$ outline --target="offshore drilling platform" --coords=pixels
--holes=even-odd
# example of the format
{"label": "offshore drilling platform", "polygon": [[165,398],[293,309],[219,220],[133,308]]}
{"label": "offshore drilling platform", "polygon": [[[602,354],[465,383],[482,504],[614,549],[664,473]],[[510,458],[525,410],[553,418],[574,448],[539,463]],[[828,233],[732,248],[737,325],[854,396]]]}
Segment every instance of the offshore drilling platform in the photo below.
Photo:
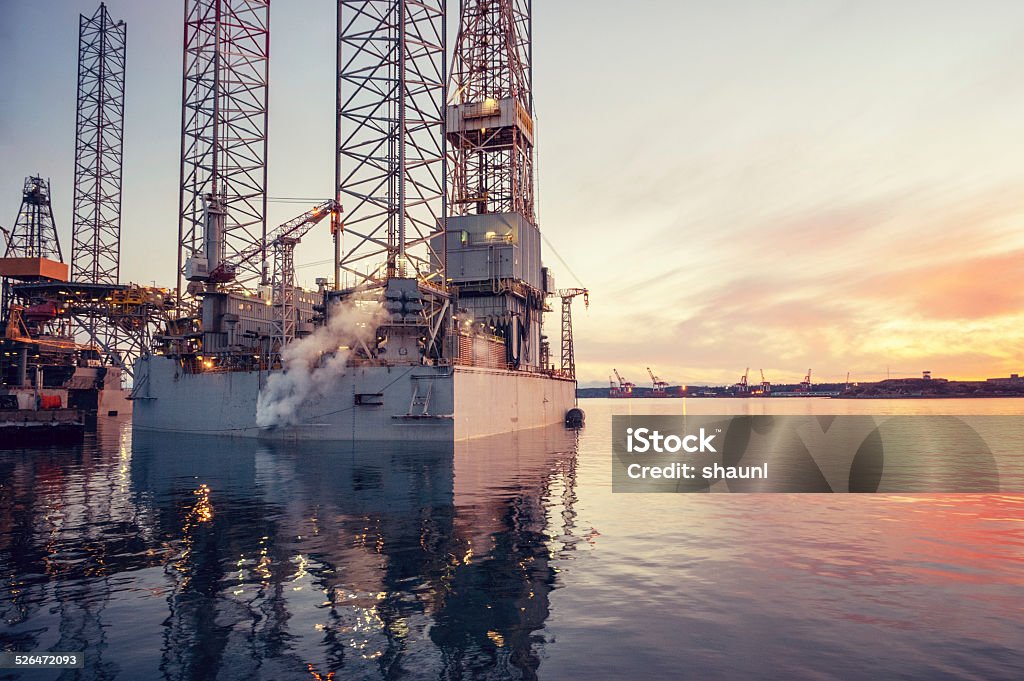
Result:
{"label": "offshore drilling platform", "polygon": [[2,228],[6,242],[0,254],[0,275],[3,279],[0,300],[0,421],[5,433],[27,430],[51,431],[82,425],[82,415],[123,413],[131,407],[122,388],[130,379],[134,360],[151,349],[152,334],[173,304],[168,290],[120,283],[121,188],[126,25],[113,19],[102,2],[93,16],[80,16],[74,168],[72,235],[69,262],[65,262],[52,209],[50,180],[36,174],[25,179],[20,210],[10,231]]}
{"label": "offshore drilling platform", "polygon": [[[133,424],[140,429],[288,439],[454,441],[561,423],[574,408],[576,386],[571,304],[586,289],[558,289],[543,262],[534,197],[534,127],[530,3],[525,0],[468,0],[462,3],[450,75],[448,71],[444,0],[338,0],[335,196],[268,233],[265,216],[269,34],[269,3],[237,0],[186,0],[184,85],[178,267],[174,316],[135,365]],[[329,217],[335,250],[333,279],[319,278],[317,292],[301,290],[295,283],[294,248],[310,228]],[[560,357],[553,357],[543,321],[551,300],[560,300]]]}

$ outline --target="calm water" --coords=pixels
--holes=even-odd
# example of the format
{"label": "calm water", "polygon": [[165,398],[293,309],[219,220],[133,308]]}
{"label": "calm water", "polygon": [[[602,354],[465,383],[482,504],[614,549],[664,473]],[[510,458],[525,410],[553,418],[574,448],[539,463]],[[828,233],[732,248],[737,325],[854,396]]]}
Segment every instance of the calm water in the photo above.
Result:
{"label": "calm water", "polygon": [[354,449],[346,444],[285,446],[239,441],[135,434],[122,422],[108,422],[81,447],[69,450],[0,450],[0,648],[29,651],[87,651],[87,670],[0,672],[0,679],[328,679],[511,679],[1024,679],[1024,495],[727,495],[611,494],[610,413],[861,413],[1024,414],[1024,400],[584,400],[588,426],[578,437],[557,428],[513,440],[440,449]]}

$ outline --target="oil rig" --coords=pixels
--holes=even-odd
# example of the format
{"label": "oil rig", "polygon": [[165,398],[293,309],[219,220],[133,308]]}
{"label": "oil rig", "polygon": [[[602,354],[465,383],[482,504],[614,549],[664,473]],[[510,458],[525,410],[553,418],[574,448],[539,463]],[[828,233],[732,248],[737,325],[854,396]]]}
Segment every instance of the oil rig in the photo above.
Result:
{"label": "oil rig", "polygon": [[[138,360],[132,395],[136,428],[288,439],[457,440],[559,423],[575,405],[575,357],[572,329],[572,300],[590,298],[586,288],[558,288],[543,260],[536,198],[531,4],[525,0],[464,0],[449,69],[445,0],[341,0],[337,1],[335,192],[308,212],[270,231],[266,223],[270,21],[267,0],[185,0],[182,139],[175,315],[154,338],[153,352]],[[334,245],[333,276],[319,278],[317,291],[302,291],[294,282],[294,249],[304,234],[328,216]],[[560,353],[553,352],[543,318],[560,301]]]}
{"label": "oil rig", "polygon": [[[295,218],[271,229],[266,219],[270,20],[269,0],[185,0],[177,272],[173,290],[120,283],[121,188],[126,25],[112,19],[103,3],[92,17],[81,17],[71,257],[65,264],[52,214],[49,181],[33,176],[26,181],[22,211],[8,237],[0,272],[3,276],[4,380],[5,390],[57,389],[91,374],[104,389],[129,384],[137,428],[324,439],[461,439],[560,422],[576,402],[572,301],[590,298],[586,288],[558,288],[543,260],[536,195],[531,5],[524,0],[470,0],[460,3],[459,28],[449,61],[445,0],[341,0],[337,1],[335,191]],[[292,381],[297,375],[288,350],[311,338],[322,344],[304,370],[318,374],[315,394],[304,394],[284,419],[265,423],[261,412],[270,381]],[[295,250],[309,230],[326,221],[334,241],[333,277],[320,277],[313,292],[295,283]],[[560,306],[559,351],[553,351],[543,319]],[[42,375],[64,366],[61,381]]]}
{"label": "oil rig", "polygon": [[173,302],[167,290],[120,282],[122,151],[124,113],[126,24],[112,19],[104,3],[91,16],[80,15],[71,250],[65,261],[52,209],[50,180],[38,174],[25,178],[20,209],[11,230],[4,229],[5,242],[0,263],[2,290],[0,301],[0,395],[7,411],[38,411],[41,405],[54,409],[76,409],[87,413],[114,414],[130,409],[123,390],[132,375],[132,362],[150,349],[153,331],[159,326]]}

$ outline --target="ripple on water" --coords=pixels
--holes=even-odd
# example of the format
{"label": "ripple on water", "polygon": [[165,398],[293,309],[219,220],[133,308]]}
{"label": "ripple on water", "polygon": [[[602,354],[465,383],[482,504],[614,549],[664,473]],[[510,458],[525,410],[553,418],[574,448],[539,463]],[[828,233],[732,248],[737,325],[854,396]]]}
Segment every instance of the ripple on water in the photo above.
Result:
{"label": "ripple on water", "polygon": [[[567,679],[682,678],[717,679],[1020,679],[1024,670],[1024,496],[1001,494],[929,495],[792,495],[612,494],[609,414],[618,409],[680,411],[681,400],[623,403],[587,401],[587,427],[577,438],[559,429],[506,441],[463,445],[454,450],[420,445],[405,448],[312,444],[297,447],[207,438],[132,436],[122,423],[110,422],[80,448],[0,451],[0,644],[25,650],[87,649],[91,665],[78,679],[309,679],[335,671],[335,679]],[[779,409],[866,408],[848,401],[808,400],[767,405]],[[758,410],[764,404],[689,400],[686,410]],[[1019,401],[974,401],[968,407],[1021,414]],[[891,408],[936,410],[935,402]]]}

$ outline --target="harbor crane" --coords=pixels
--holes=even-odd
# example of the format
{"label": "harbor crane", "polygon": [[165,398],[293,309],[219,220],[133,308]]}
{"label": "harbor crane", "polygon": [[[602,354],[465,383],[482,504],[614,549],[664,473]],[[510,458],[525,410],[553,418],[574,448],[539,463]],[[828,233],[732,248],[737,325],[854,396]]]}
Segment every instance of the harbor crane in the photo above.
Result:
{"label": "harbor crane", "polygon": [[632,397],[633,388],[636,387],[634,383],[627,381],[621,376],[617,370],[613,368],[613,372],[618,382],[618,387],[614,389],[610,396],[615,397]]}
{"label": "harbor crane", "polygon": [[554,294],[561,299],[561,360],[560,369],[562,374],[570,378],[575,378],[575,367],[572,316],[572,302],[575,297],[582,295],[584,300],[585,308],[589,309],[589,291],[585,288],[569,288],[556,290]]}
{"label": "harbor crane", "polygon": [[749,373],[749,366],[741,377],[739,381],[736,385],[737,393],[744,394],[748,393],[749,389],[748,379]]}
{"label": "harbor crane", "polygon": [[669,384],[661,379],[656,375],[654,373],[650,367],[646,367],[651,378],[654,392],[654,396],[660,396],[664,395]]}
{"label": "harbor crane", "polygon": [[809,368],[805,377],[801,385],[801,391],[806,392],[810,392],[811,388],[811,369]]}
{"label": "harbor crane", "polygon": [[761,377],[760,391],[762,395],[769,395],[771,392],[771,383],[765,379],[763,369],[759,369]]}

